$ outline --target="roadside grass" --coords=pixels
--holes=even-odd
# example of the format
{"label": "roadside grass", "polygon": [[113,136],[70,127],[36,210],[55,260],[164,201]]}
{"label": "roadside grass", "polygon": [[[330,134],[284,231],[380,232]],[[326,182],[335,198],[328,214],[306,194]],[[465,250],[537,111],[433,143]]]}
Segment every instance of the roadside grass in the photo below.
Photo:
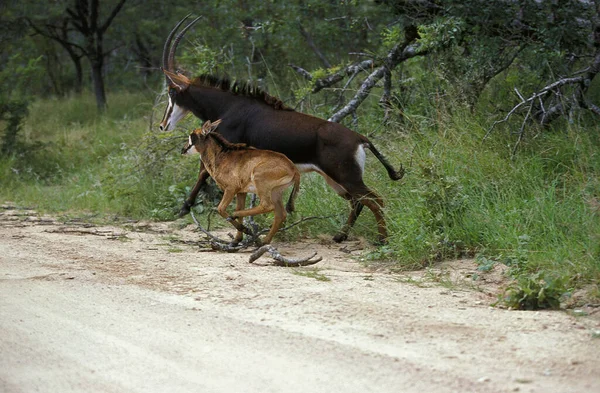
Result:
{"label": "roadside grass", "polygon": [[[540,130],[528,133],[513,158],[511,152],[515,139],[510,133],[510,125],[497,129],[484,141],[490,122],[460,108],[451,111],[438,108],[432,120],[415,116],[408,121],[373,127],[378,122],[367,114],[359,119],[357,131],[368,134],[380,151],[397,167],[402,163],[407,171],[404,179],[393,183],[373,154],[368,154],[364,181],[384,197],[390,244],[377,248],[366,256],[366,260],[386,260],[395,270],[420,269],[442,260],[477,256],[482,263],[501,263],[509,266],[509,273],[521,289],[539,288],[560,294],[582,286],[598,286],[600,280],[600,126],[557,125],[553,130]],[[198,120],[189,117],[175,132],[161,133],[149,129],[154,96],[120,93],[109,96],[109,109],[104,116],[98,118],[92,96],[84,96],[34,101],[22,130],[18,153],[0,158],[0,199],[54,213],[93,216],[98,220],[129,219],[172,220],[197,177],[198,159],[180,156],[179,151],[190,129],[198,125]],[[302,218],[318,216],[277,235],[283,239],[335,234],[346,220],[349,209],[348,202],[337,196],[317,174],[303,176],[296,212],[288,217],[288,224]],[[365,208],[350,235],[375,240],[377,233],[375,219]],[[205,218],[218,199],[218,194],[212,194],[194,208],[197,215]],[[524,293],[513,287],[505,296],[507,303],[523,297]],[[271,216],[259,220],[270,223]]]}

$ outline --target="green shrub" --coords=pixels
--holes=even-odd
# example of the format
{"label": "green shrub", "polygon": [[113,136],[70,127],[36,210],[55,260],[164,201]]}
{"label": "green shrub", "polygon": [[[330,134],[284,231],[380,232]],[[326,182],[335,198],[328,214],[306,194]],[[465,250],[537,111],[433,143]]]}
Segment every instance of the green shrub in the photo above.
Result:
{"label": "green shrub", "polygon": [[560,308],[561,299],[566,295],[568,278],[560,277],[558,278],[545,276],[540,272],[535,274],[518,276],[516,280],[509,285],[501,296],[499,301],[505,305],[514,309],[528,310],[549,309],[556,309]]}

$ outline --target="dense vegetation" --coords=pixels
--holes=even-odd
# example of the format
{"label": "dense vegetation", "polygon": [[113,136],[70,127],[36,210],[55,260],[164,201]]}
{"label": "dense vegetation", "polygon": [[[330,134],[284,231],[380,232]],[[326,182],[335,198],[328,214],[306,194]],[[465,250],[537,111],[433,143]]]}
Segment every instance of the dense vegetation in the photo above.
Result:
{"label": "dense vegetation", "polygon": [[[600,3],[593,1],[381,1],[204,1],[197,4],[162,2],[71,0],[47,3],[20,1],[0,4],[0,81],[4,87],[0,93],[0,201],[104,221],[116,218],[172,220],[195,179],[198,161],[178,155],[188,130],[198,125],[198,119],[189,117],[172,133],[159,133],[156,126],[164,107],[164,79],[158,69],[164,39],[176,22],[190,11],[206,17],[188,33],[177,54],[180,67],[192,74],[207,73],[251,81],[301,111],[343,122],[369,137],[396,166],[403,162],[408,174],[402,182],[391,182],[378,162],[370,156],[365,181],[385,197],[390,243],[376,249],[366,257],[388,261],[399,269],[420,268],[440,260],[473,256],[483,272],[498,263],[507,264],[514,283],[506,290],[506,302],[522,308],[553,307],[562,293],[584,287],[590,296],[600,296],[600,97]],[[305,176],[294,218],[318,215],[326,218],[304,223],[285,236],[333,235],[346,217],[347,203],[335,195],[319,176]],[[375,239],[373,216],[365,211],[351,234]],[[205,200],[195,208],[199,214],[208,212],[215,201]]]}

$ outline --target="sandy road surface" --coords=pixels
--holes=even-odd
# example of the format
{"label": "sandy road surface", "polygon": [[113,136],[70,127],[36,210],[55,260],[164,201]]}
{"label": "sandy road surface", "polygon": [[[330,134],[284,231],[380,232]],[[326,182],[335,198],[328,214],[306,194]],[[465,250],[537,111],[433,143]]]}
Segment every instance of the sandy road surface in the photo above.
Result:
{"label": "sandy road surface", "polygon": [[[27,212],[0,208],[0,392],[469,392],[600,392],[600,339],[591,337],[600,327],[598,316],[576,317],[564,312],[515,312],[489,307],[495,299],[482,281],[478,290],[463,286],[415,285],[420,273],[397,275],[366,269],[355,260],[361,249],[360,241],[348,242],[342,252],[339,245],[307,243],[281,246],[286,253],[316,249],[325,259],[314,267],[293,269],[270,266],[268,258],[261,258],[256,266],[247,263],[248,254],[226,254],[202,251],[185,241],[199,238],[190,229],[174,229],[167,226],[104,227],[62,223]],[[470,261],[454,262],[456,269],[472,269]],[[331,281],[316,280],[324,276]]]}

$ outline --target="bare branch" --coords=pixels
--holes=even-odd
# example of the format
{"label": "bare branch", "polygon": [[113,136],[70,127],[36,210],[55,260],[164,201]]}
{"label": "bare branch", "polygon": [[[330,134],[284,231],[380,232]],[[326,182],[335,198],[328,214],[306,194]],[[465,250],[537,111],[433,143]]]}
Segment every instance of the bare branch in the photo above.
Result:
{"label": "bare branch", "polygon": [[[324,78],[316,80],[313,88],[312,93],[316,93],[325,88],[327,88],[339,82],[348,76],[350,76],[362,71],[371,70],[374,64],[373,60],[365,60],[360,62],[352,64]],[[309,80],[313,80],[313,76],[309,72],[302,68],[293,64],[288,65],[305,78]]]}
{"label": "bare branch", "polygon": [[388,122],[391,110],[391,94],[392,86],[391,75],[391,71],[387,70],[386,71],[383,78],[384,80],[384,88],[383,93],[378,103],[384,108],[384,117],[383,122]]}
{"label": "bare branch", "polygon": [[528,120],[531,115],[535,100],[531,100],[530,102],[529,109],[521,125],[519,135],[514,147],[513,146],[512,156],[514,157],[519,146],[524,136],[525,128],[526,124]]}
{"label": "bare branch", "polygon": [[278,266],[291,267],[306,266],[315,264],[322,260],[322,256],[312,260],[317,254],[315,251],[311,256],[302,258],[287,258],[281,255],[281,254],[276,248],[271,245],[264,245],[253,252],[249,258],[249,262],[252,263],[259,258],[264,254],[268,252],[273,259],[275,260],[274,264]]}
{"label": "bare branch", "polygon": [[326,68],[331,68],[331,64],[327,59],[325,56],[316,45],[313,40],[311,34],[307,31],[305,29],[303,25],[299,23],[299,29],[301,34],[304,38],[309,47],[310,47],[315,54],[321,61]]}
{"label": "bare branch", "polygon": [[385,67],[382,66],[378,68],[367,77],[361,86],[358,91],[349,103],[340,110],[333,114],[328,120],[332,122],[340,122],[344,118],[350,114],[356,111],[358,107],[369,95],[371,90],[375,85],[384,75],[385,71]]}
{"label": "bare branch", "polygon": [[334,122],[339,122],[348,115],[355,112],[358,107],[368,96],[371,90],[376,84],[381,79],[389,72],[399,64],[404,61],[416,56],[424,55],[427,51],[420,51],[418,45],[408,45],[404,46],[399,44],[394,47],[388,54],[383,64],[374,70],[365,80],[355,95],[346,106],[332,115],[328,120]]}
{"label": "bare branch", "polygon": [[107,32],[106,31],[112,22],[123,6],[126,0],[121,0],[115,7],[112,11],[111,13],[104,23],[100,28],[101,33]]}
{"label": "bare branch", "polygon": [[303,77],[308,80],[312,80],[313,78],[313,76],[306,70],[305,69],[295,65],[291,63],[289,63],[288,66],[295,70],[298,73]]}
{"label": "bare branch", "polygon": [[586,101],[584,101],[585,108],[591,111],[597,115],[600,116],[600,107],[590,102]]}
{"label": "bare branch", "polygon": [[[525,105],[530,104],[530,110],[528,111],[528,115],[530,114],[532,106],[535,100],[537,100],[556,89],[566,85],[580,84],[584,82],[585,77],[581,76],[579,77],[563,78],[546,86],[539,91],[535,93],[528,99],[524,99],[517,89],[514,90],[521,100],[518,104],[513,107],[503,119],[494,122],[484,137],[485,140],[489,136],[496,125],[508,121],[512,115]],[[540,120],[542,124],[547,124],[550,116],[562,110],[562,104],[558,104],[543,112],[543,114]]]}

